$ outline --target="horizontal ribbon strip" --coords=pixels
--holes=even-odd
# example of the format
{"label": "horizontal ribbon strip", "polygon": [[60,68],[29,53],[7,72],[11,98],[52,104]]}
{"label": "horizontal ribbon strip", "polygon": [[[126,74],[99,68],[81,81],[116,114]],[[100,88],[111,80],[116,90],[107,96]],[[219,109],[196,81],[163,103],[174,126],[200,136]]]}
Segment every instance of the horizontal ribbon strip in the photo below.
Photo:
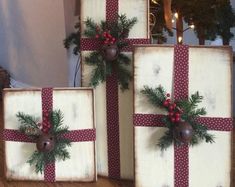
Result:
{"label": "horizontal ribbon strip", "polygon": [[36,143],[36,140],[34,140],[25,134],[19,131],[20,130],[7,129],[3,129],[2,132],[1,136],[3,139],[4,140],[9,141],[24,142],[32,143]]}
{"label": "horizontal ribbon strip", "polygon": [[208,129],[208,130],[223,131],[232,131],[233,129],[233,119],[231,118],[227,118],[211,117],[199,117],[201,118],[197,118],[196,121],[201,124],[205,125]]}
{"label": "horizontal ribbon strip", "polygon": [[142,126],[159,127],[165,127],[165,125],[162,121],[162,119],[164,116],[165,115],[151,114],[134,114],[134,117],[133,122],[135,126]]}
{"label": "horizontal ribbon strip", "polygon": [[91,141],[95,141],[96,139],[96,130],[94,129],[83,129],[81,130],[73,130],[69,132],[62,135],[61,137],[71,140],[72,142],[76,142]]}
{"label": "horizontal ribbon strip", "polygon": [[[91,51],[100,50],[102,46],[102,44],[98,39],[92,38],[81,38],[80,43],[81,41],[81,46],[80,46],[82,51]],[[129,45],[125,47],[120,51],[127,52],[132,52],[133,50],[133,45],[136,44],[149,44],[150,42],[150,40],[148,39],[143,39],[139,38],[133,39],[135,38],[131,38],[129,39],[128,39],[123,40],[129,43]]]}
{"label": "horizontal ribbon strip", "polygon": [[[233,127],[233,122],[232,118],[223,118],[215,117],[217,118],[211,117],[201,117],[196,119],[197,122],[204,125],[209,129],[207,130],[226,131],[232,131]],[[151,114],[134,114],[133,122],[135,126],[141,126],[160,127],[165,127],[165,125],[162,121],[162,119],[164,116],[165,115]]]}

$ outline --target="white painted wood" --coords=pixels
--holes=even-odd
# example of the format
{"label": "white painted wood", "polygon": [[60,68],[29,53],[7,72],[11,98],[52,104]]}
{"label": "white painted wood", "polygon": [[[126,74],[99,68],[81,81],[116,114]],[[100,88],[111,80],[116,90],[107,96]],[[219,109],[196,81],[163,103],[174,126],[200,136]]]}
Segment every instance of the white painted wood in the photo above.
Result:
{"label": "white painted wood", "polygon": [[[64,115],[64,125],[69,126],[69,130],[88,129],[94,128],[95,124],[93,119],[94,115],[93,104],[93,93],[91,89],[87,90],[78,89],[60,90],[53,90],[53,109],[60,109]],[[96,179],[95,142],[73,142],[71,147],[67,150],[70,152],[71,158],[65,161],[56,162],[56,181],[92,181]],[[28,114],[42,118],[41,95],[41,91],[25,90],[18,91],[14,89],[15,91],[10,90],[5,92],[4,103],[4,124],[6,129],[18,129],[20,125],[16,117],[16,115],[19,111]],[[5,145],[6,157],[7,179],[30,180],[43,180],[43,176],[34,172],[34,167],[30,167],[26,162],[31,154],[36,150],[35,144],[31,143],[14,142],[6,141]]]}
{"label": "white painted wood", "polygon": [[119,14],[126,14],[128,18],[137,17],[138,22],[137,23],[130,32],[129,35],[130,38],[147,38],[149,37],[148,30],[148,1],[144,0],[119,0]]}
{"label": "white painted wood", "polygon": [[[231,66],[232,62],[231,55],[229,48],[225,48],[213,47],[209,48],[203,47],[190,47],[189,52],[189,93],[190,95],[198,91],[204,96],[204,101],[199,105],[206,107],[208,117],[231,117],[232,112],[231,105]],[[169,148],[166,152],[162,152],[157,148],[153,146],[163,134],[165,128],[155,127],[135,127],[135,165],[136,187],[174,187],[174,163],[173,146]],[[231,157],[231,132],[209,131],[216,136],[215,144],[209,144],[203,143],[195,147],[190,147],[189,152],[189,187],[214,187],[219,186],[228,187],[230,183]],[[151,106],[145,97],[139,93],[144,85],[155,87],[161,84],[165,88],[167,92],[172,93],[173,67],[173,46],[152,46],[150,47],[136,47],[134,57],[134,69],[135,73],[134,82],[135,89],[134,96],[135,99],[134,108],[135,113],[152,114],[164,114],[164,112]]]}
{"label": "white painted wood", "polygon": [[[133,104],[133,96],[132,85],[130,85],[130,90],[123,92],[119,89],[119,100],[120,142],[120,150],[121,172],[121,177],[125,179],[133,179],[133,128],[132,124]],[[106,102],[106,85],[105,83],[98,86],[95,90],[96,104],[97,144],[97,158],[98,174],[104,176],[108,176],[108,164],[107,147],[107,143]],[[130,38],[148,38],[148,1],[144,0],[119,0],[119,14],[126,14],[128,18],[137,17],[138,21],[131,31],[129,35]],[[81,0],[81,20],[85,21],[87,17],[92,18],[95,22],[99,23],[101,20],[105,20],[106,13],[105,6],[106,0]],[[81,51],[82,61],[82,86],[88,86],[91,75],[92,67],[85,65],[84,57],[90,53],[87,51]],[[84,30],[84,24],[82,24],[82,33]],[[128,53],[131,57],[133,53]]]}

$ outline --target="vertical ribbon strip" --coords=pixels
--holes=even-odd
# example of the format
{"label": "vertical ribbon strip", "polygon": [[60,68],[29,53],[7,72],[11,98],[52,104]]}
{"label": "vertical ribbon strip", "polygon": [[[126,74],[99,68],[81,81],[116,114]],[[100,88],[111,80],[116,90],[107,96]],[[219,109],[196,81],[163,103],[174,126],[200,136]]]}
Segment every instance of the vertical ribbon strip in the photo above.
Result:
{"label": "vertical ribbon strip", "polygon": [[[188,99],[188,86],[189,58],[189,47],[186,45],[176,45],[174,49],[174,77],[173,81],[174,89],[173,94],[174,92],[174,100]],[[189,150],[187,145],[180,146],[174,145],[174,173],[175,187],[188,187],[189,185],[188,181],[189,173],[189,160],[188,156]]]}
{"label": "vertical ribbon strip", "polygon": [[119,125],[119,117],[118,88],[117,74],[113,72],[111,76],[107,77],[106,82],[106,91],[107,119],[107,134],[108,154],[108,173],[111,178],[119,179],[120,177],[120,154]]}
{"label": "vertical ribbon strip", "polygon": [[[53,89],[51,88],[42,88],[41,98],[42,100],[42,113],[43,123],[48,123],[49,119],[48,121],[49,114],[53,109]],[[47,182],[54,182],[55,180],[55,161],[46,164],[44,170],[44,180]]]}
{"label": "vertical ribbon strip", "polygon": [[[120,179],[120,146],[119,133],[120,135],[119,128],[119,108],[118,87],[118,82],[117,75],[114,71],[111,75],[106,78],[106,99],[107,127],[107,135],[108,157],[108,173],[109,177],[116,179]],[[115,21],[115,23],[118,19],[119,0],[106,0],[106,21],[112,22]]]}
{"label": "vertical ribbon strip", "polygon": [[[174,100],[186,99],[188,98],[189,70],[189,47],[186,45],[176,45],[174,49],[174,79],[173,77],[174,95],[173,93]],[[188,155],[189,153],[189,149],[188,145],[178,146],[174,145],[174,187],[189,187],[189,159]],[[208,117],[201,117],[196,119],[200,123],[206,126],[209,130],[226,131],[233,131],[233,122],[232,118],[224,118],[216,117],[218,118]],[[160,127],[164,126],[161,119],[164,115],[148,114],[134,114],[134,126],[139,127],[137,126],[156,127]]]}

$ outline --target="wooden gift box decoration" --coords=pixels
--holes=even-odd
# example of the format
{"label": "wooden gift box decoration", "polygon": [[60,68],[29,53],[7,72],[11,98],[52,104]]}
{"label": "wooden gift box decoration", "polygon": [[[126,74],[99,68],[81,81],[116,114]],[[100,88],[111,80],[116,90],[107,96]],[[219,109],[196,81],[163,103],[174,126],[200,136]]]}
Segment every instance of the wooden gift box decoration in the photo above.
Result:
{"label": "wooden gift box decoration", "polygon": [[[188,46],[183,45],[175,46],[136,46],[134,53],[134,137],[135,161],[135,183],[136,187],[200,187],[216,187],[221,186],[226,187],[230,187],[231,167],[232,116],[232,97],[231,93],[232,83],[231,69],[232,63],[232,50],[228,47],[210,47]],[[171,145],[167,150],[161,151],[157,144],[166,131],[164,124],[161,120],[163,115],[168,115],[162,109],[152,106],[147,97],[140,92],[146,85],[154,89],[160,85],[163,86],[166,91],[172,95],[171,99],[185,98],[193,94],[197,91],[204,97],[200,107],[205,107],[207,112],[206,117],[201,117],[197,120],[208,127],[209,133],[215,136],[213,144],[203,142],[192,147],[187,145],[180,146]]]}
{"label": "wooden gift box decoration", "polygon": [[[122,92],[118,86],[118,81],[114,74],[106,78],[106,82],[97,86],[96,89],[96,113],[97,135],[97,164],[98,175],[119,179],[120,178],[133,179],[133,135],[132,118],[133,110],[132,105],[133,95],[131,83],[129,89]],[[137,24],[131,29],[127,41],[131,44],[122,51],[131,58],[132,44],[145,44],[149,43],[148,24],[148,1],[144,0],[85,0],[81,0],[81,24],[89,17],[98,24],[101,20],[112,21],[116,20],[118,14],[125,14],[129,18],[137,17]],[[86,38],[82,35],[81,44],[82,68],[82,86],[89,86],[91,77],[92,67],[85,64],[85,59],[93,50],[99,50],[101,46],[96,39]],[[81,32],[84,33],[85,27],[83,23],[81,26]]]}
{"label": "wooden gift box decoration", "polygon": [[[2,132],[2,137],[5,143],[4,145],[5,157],[5,175],[8,180],[28,180],[54,182],[55,181],[80,181],[85,182],[92,181],[96,181],[96,168],[95,145],[95,129],[93,89],[73,89],[46,88],[42,89],[4,89],[4,128]],[[24,134],[19,131],[20,123],[17,118],[16,115],[19,111],[32,116],[38,117],[42,124],[46,123],[47,112],[53,111],[51,110],[61,110],[64,116],[63,121],[64,125],[68,126],[69,132],[62,135],[71,141],[71,147],[67,148],[71,158],[64,161],[54,161],[46,164],[42,173],[36,173],[34,167],[29,165],[27,161],[36,149],[36,145],[35,140]]]}

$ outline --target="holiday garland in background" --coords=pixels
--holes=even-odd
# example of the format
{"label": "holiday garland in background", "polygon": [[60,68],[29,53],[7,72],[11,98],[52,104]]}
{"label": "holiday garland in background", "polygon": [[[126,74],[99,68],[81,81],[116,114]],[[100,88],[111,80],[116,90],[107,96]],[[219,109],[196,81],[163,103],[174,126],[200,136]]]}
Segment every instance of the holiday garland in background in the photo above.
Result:
{"label": "holiday garland in background", "polygon": [[192,145],[196,145],[203,141],[214,143],[214,136],[207,132],[207,127],[197,122],[197,118],[201,116],[206,114],[205,108],[197,108],[198,104],[202,101],[203,97],[199,95],[199,92],[197,92],[188,99],[183,100],[173,101],[170,98],[170,94],[166,92],[162,86],[160,86],[154,89],[147,86],[145,86],[141,93],[147,96],[150,103],[152,103],[154,106],[162,108],[168,111],[168,115],[164,116],[162,120],[168,129],[165,133],[160,139],[158,145],[162,151],[166,149],[175,142],[178,146],[186,144]]}
{"label": "holiday garland in background", "polygon": [[112,22],[107,21],[103,21],[99,24],[97,24],[92,20],[88,18],[85,22],[86,28],[84,35],[88,37],[97,39],[100,43],[100,50],[91,52],[90,55],[85,58],[85,63],[88,65],[94,66],[90,83],[92,86],[96,87],[98,84],[106,81],[106,77],[111,75],[112,73],[116,73],[119,85],[121,85],[122,90],[128,89],[129,85],[129,82],[132,78],[129,68],[130,62],[130,58],[125,54],[120,52],[123,48],[128,46],[130,44],[124,40],[128,37],[130,30],[135,24],[138,20],[136,18],[128,19],[125,14],[118,16],[118,21]]}
{"label": "holiday garland in background", "polygon": [[66,148],[67,146],[71,146],[71,142],[69,139],[63,138],[63,134],[69,132],[67,126],[63,126],[63,113],[59,110],[55,110],[49,113],[46,113],[45,118],[47,118],[44,123],[39,123],[39,119],[29,115],[27,115],[19,111],[16,116],[17,116],[18,120],[21,124],[19,131],[23,133],[31,138],[35,140],[37,149],[31,156],[27,162],[31,165],[35,165],[35,169],[36,173],[43,173],[45,165],[53,162],[57,160],[65,160],[70,158],[70,155]]}

